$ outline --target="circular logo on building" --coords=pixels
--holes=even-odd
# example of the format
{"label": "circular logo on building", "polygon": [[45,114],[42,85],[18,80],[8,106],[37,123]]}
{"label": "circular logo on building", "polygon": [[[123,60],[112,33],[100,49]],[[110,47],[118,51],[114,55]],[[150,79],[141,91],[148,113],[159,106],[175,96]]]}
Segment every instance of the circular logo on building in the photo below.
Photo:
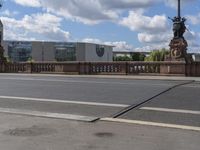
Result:
{"label": "circular logo on building", "polygon": [[96,52],[99,57],[103,57],[104,53],[105,53],[105,49],[104,46],[97,45],[96,48]]}

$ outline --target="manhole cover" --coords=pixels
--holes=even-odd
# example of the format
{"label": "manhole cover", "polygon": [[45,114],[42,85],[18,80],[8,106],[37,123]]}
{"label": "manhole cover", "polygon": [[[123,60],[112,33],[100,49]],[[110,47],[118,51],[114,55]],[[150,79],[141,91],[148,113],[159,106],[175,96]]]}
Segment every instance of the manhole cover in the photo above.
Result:
{"label": "manhole cover", "polygon": [[4,134],[12,136],[25,136],[23,137],[28,136],[35,136],[44,135],[51,134],[57,132],[53,129],[46,128],[42,128],[37,126],[33,126],[29,128],[22,128],[10,129],[4,132]]}
{"label": "manhole cover", "polygon": [[107,132],[98,132],[100,133],[95,133],[95,137],[96,136],[101,138],[112,137],[115,135],[113,133]]}

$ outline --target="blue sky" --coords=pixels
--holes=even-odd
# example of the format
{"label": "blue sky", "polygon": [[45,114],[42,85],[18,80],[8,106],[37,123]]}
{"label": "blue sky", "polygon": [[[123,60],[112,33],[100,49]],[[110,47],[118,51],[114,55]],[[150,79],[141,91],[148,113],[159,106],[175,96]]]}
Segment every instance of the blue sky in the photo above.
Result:
{"label": "blue sky", "polygon": [[[127,51],[148,51],[163,48],[168,48],[169,42],[173,35],[172,32],[172,23],[168,18],[168,16],[173,17],[176,15],[176,8],[177,0],[83,0],[8,0],[4,0],[4,5],[1,11],[1,19],[4,25],[4,40],[33,40],[56,41],[82,41],[87,42],[102,43],[116,46],[114,50]],[[189,45],[188,52],[200,52],[200,0],[181,0],[182,4],[182,16],[187,18],[186,24],[189,30],[185,33],[185,37],[188,41]]]}

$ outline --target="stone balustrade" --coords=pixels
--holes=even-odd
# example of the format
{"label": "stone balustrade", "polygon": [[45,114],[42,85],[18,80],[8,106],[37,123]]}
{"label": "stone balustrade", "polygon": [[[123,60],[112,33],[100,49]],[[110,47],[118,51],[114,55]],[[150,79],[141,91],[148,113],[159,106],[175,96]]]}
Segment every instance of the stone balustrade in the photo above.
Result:
{"label": "stone balustrade", "polygon": [[60,73],[81,74],[93,75],[98,74],[113,74],[124,75],[122,74],[129,75],[143,74],[158,75],[171,75],[192,76],[200,76],[200,62],[196,62],[191,64],[185,64],[185,62],[66,62],[62,63],[58,62],[34,62],[30,63],[12,63],[0,64],[0,72],[9,73]]}

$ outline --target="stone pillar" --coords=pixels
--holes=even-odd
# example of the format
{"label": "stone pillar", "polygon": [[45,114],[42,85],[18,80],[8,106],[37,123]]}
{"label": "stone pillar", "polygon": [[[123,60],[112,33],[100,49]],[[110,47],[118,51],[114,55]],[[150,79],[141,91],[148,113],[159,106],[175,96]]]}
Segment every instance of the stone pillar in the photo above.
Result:
{"label": "stone pillar", "polygon": [[187,53],[187,49],[188,45],[186,40],[183,38],[175,38],[173,39],[172,39],[169,45],[170,47],[170,57],[171,61],[187,61],[186,58]]}

